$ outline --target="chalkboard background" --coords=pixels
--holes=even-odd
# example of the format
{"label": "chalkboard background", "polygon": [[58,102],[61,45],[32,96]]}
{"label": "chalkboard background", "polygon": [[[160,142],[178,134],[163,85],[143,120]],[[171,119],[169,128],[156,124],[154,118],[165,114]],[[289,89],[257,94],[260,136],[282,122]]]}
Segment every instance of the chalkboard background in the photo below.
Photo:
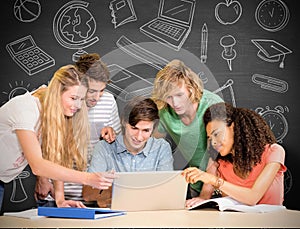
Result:
{"label": "chalkboard background", "polygon": [[[186,13],[192,23],[189,32],[182,41],[172,46],[159,39],[163,37],[162,32],[152,36],[143,31],[145,24],[158,16],[160,8],[160,0],[90,0],[86,1],[38,0],[33,1],[5,0],[1,2],[0,27],[2,36],[0,45],[1,65],[0,103],[3,104],[16,95],[35,89],[42,84],[47,84],[56,69],[65,64],[73,63],[76,52],[98,52],[109,66],[113,83],[108,89],[115,94],[120,109],[131,96],[141,94],[149,95],[156,72],[168,61],[176,58],[182,60],[195,71],[204,82],[206,88],[219,94],[228,102],[255,110],[269,122],[280,142],[286,150],[286,164],[288,168],[285,179],[285,205],[291,209],[300,209],[296,201],[300,186],[297,176],[300,172],[298,146],[300,109],[297,101],[299,86],[298,73],[300,69],[299,60],[299,18],[296,5],[297,1],[285,0],[198,0],[194,2],[194,12]],[[40,50],[42,59],[35,59],[28,49],[30,38]],[[178,169],[183,167],[178,154],[174,165]],[[14,58],[28,61],[22,68]],[[186,10],[190,5],[189,1],[182,1]],[[201,61],[201,54],[205,54],[207,58]],[[177,4],[178,0],[170,2],[172,6]],[[114,14],[116,18],[115,23],[111,22]],[[162,6],[169,7],[167,0]],[[205,28],[208,36],[205,41]],[[169,23],[175,26],[175,21]]]}

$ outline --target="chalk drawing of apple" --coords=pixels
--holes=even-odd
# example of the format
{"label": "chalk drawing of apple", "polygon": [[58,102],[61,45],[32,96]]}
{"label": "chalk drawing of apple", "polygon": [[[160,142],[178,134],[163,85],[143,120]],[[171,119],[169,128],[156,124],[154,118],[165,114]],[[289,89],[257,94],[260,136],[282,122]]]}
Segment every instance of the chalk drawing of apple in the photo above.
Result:
{"label": "chalk drawing of apple", "polygon": [[236,0],[224,0],[227,2],[221,2],[216,5],[215,10],[215,16],[216,18],[221,24],[228,25],[236,23],[238,21],[242,14],[242,7],[240,3]]}

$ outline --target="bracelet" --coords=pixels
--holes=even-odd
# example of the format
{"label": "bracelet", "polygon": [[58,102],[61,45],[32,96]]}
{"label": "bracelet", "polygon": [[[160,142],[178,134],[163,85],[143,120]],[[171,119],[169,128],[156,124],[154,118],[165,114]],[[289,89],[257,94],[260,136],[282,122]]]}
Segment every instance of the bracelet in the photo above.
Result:
{"label": "bracelet", "polygon": [[215,185],[214,184],[215,189],[219,189],[224,183],[224,180],[221,178],[217,178]]}

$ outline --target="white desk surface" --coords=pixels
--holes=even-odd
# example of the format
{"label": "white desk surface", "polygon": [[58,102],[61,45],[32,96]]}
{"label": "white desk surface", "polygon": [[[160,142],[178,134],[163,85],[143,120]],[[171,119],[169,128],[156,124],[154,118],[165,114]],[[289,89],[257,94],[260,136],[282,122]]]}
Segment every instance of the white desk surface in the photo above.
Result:
{"label": "white desk surface", "polygon": [[94,220],[70,219],[47,218],[29,219],[7,216],[0,216],[0,227],[9,228],[25,228],[50,227],[54,228],[73,227],[90,227],[88,228],[97,227],[115,228],[126,227],[140,227],[138,228],[145,227],[151,228],[160,227],[183,227],[188,228],[195,227],[199,228],[202,227],[223,228],[227,227],[234,228],[249,227],[268,228],[274,227],[281,228],[288,228],[292,227],[296,228],[300,228],[300,211],[292,210],[286,210],[269,213],[253,213],[231,212],[222,212],[211,209],[202,209],[200,210],[194,210],[190,211],[186,210],[175,210],[153,211],[127,212],[126,215],[112,217]]}

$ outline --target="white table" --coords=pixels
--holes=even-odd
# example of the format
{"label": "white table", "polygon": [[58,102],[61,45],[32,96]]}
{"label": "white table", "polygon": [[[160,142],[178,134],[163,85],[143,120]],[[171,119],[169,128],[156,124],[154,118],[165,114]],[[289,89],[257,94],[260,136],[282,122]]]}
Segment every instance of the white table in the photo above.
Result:
{"label": "white table", "polygon": [[234,228],[249,227],[269,228],[273,227],[282,228],[287,228],[291,227],[300,228],[300,211],[292,210],[286,210],[268,213],[253,213],[231,212],[221,212],[211,209],[202,209],[200,210],[194,210],[190,211],[186,210],[145,211],[135,212],[129,212],[125,215],[93,220],[71,219],[47,218],[31,219],[27,219],[8,216],[0,216],[0,227],[9,228],[9,227],[13,228],[44,227],[42,228],[50,227],[54,228],[71,227],[90,227],[88,228],[97,227],[115,228],[126,227],[146,227],[150,228],[159,227],[204,227],[223,228],[227,227]]}

